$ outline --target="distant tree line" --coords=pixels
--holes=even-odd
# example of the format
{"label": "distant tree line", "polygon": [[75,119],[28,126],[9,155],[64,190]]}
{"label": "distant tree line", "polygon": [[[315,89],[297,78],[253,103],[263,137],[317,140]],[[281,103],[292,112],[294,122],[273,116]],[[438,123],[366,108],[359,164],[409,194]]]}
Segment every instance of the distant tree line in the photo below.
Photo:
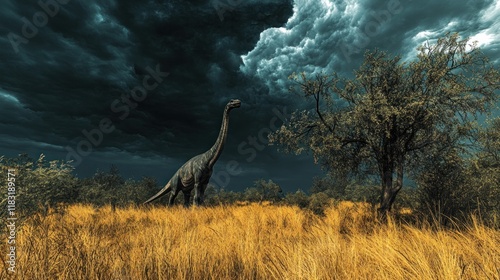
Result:
{"label": "distant tree line", "polygon": [[[117,168],[113,166],[106,172],[98,170],[91,178],[78,178],[73,173],[73,167],[66,162],[57,160],[47,161],[43,153],[36,161],[24,153],[17,157],[13,158],[0,157],[0,166],[2,173],[3,182],[7,182],[7,169],[15,169],[16,177],[16,212],[25,216],[38,212],[44,213],[51,209],[58,211],[64,209],[68,204],[77,203],[92,204],[96,206],[110,205],[115,206],[123,206],[138,203],[145,200],[156,192],[158,187],[155,179],[146,176],[140,180],[124,179]],[[0,193],[0,207],[5,210],[7,202],[7,191]],[[6,211],[0,211],[0,215],[5,215]]]}
{"label": "distant tree line", "polygon": [[[123,178],[117,166],[111,166],[108,171],[97,170],[93,176],[86,178],[78,178],[73,173],[73,166],[60,160],[48,161],[43,153],[36,161],[24,153],[14,158],[0,157],[0,167],[2,171],[3,182],[7,182],[7,169],[16,169],[16,204],[17,212],[27,216],[36,212],[45,213],[50,209],[58,211],[63,210],[68,204],[79,203],[89,204],[99,207],[109,205],[113,207],[125,207],[133,205],[137,206],[141,204],[158,191],[161,187],[155,179],[148,177],[137,180]],[[315,178],[308,194],[301,190],[289,193],[284,193],[279,185],[271,180],[258,179],[253,185],[241,191],[232,191],[209,184],[206,191],[205,205],[210,206],[255,203],[266,203],[294,205],[311,210],[319,214],[335,200],[372,201],[374,196],[372,187],[357,185],[336,185],[331,177]],[[5,209],[7,201],[7,192],[1,192],[0,197],[0,207]],[[159,200],[158,204],[166,203],[168,195]],[[178,197],[176,203],[182,205],[182,199]],[[0,211],[0,215],[5,215],[6,211]]]}

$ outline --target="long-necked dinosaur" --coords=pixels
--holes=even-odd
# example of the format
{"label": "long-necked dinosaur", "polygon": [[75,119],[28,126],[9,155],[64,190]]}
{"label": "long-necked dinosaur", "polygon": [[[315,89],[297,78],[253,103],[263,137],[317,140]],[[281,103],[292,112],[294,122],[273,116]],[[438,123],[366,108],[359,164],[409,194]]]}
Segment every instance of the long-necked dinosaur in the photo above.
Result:
{"label": "long-necked dinosaur", "polygon": [[169,192],[171,192],[168,204],[172,206],[178,193],[182,191],[184,195],[184,205],[188,207],[192,189],[195,189],[194,201],[194,205],[202,205],[204,198],[204,192],[212,174],[213,168],[223,149],[227,136],[229,120],[229,114],[232,109],[237,108],[241,106],[241,101],[236,99],[237,100],[230,100],[224,110],[223,119],[219,135],[214,145],[207,151],[192,158],[179,168],[165,186],[165,187],[143,204],[149,203],[161,197]]}

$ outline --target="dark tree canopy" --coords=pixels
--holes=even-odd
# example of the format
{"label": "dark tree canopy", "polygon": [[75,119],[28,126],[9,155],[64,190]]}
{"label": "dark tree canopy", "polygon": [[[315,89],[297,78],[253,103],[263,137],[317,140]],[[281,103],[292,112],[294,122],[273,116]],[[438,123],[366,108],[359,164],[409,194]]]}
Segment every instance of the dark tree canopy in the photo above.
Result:
{"label": "dark tree canopy", "polygon": [[429,150],[463,147],[474,132],[478,115],[488,112],[497,99],[500,86],[500,75],[476,45],[467,39],[460,39],[458,34],[450,34],[433,44],[426,44],[418,48],[417,58],[412,62],[403,61],[400,56],[393,56],[381,51],[366,52],[365,60],[352,79],[342,78],[335,74],[329,75],[319,74],[310,78],[304,73],[290,76],[297,85],[291,89],[300,91],[306,99],[313,101],[313,110],[295,112],[287,123],[270,136],[271,143],[281,144],[289,152],[299,153],[309,150],[317,161],[329,169],[352,174],[359,173],[377,175],[381,182],[380,209],[382,213],[389,211],[403,184],[404,175],[409,173],[411,167],[417,166]]}

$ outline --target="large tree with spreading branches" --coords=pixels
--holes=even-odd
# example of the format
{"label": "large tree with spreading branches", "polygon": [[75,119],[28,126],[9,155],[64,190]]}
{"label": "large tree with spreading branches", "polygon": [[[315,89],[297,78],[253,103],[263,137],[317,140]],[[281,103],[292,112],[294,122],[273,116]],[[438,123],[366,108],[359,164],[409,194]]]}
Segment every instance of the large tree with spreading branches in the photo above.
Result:
{"label": "large tree with spreading branches", "polygon": [[465,148],[474,133],[478,116],[488,112],[497,99],[500,86],[500,75],[475,43],[467,39],[461,39],[458,34],[449,34],[433,43],[427,43],[419,47],[417,57],[412,61],[405,61],[399,56],[393,56],[381,51],[370,51],[366,53],[364,62],[355,73],[354,78],[343,78],[336,74],[317,74],[309,77],[306,73],[292,74],[291,78],[296,84],[291,88],[313,102],[309,110],[297,110],[281,128],[269,136],[271,143],[281,144],[286,151],[298,153],[311,151],[315,159],[329,169],[346,174],[368,174],[379,177],[381,187],[379,211],[384,214],[390,211],[397,195],[403,185],[404,178],[424,160],[428,151],[451,148],[456,149]]}

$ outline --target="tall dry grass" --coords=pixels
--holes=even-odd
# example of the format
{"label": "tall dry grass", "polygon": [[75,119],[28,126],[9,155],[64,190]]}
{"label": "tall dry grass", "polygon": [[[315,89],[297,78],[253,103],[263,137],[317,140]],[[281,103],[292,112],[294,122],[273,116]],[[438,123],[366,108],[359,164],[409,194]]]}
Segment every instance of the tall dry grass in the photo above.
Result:
{"label": "tall dry grass", "polygon": [[[15,274],[8,274],[4,269],[0,273],[0,279],[201,279],[430,279],[500,279],[500,231],[475,223],[463,230],[436,230],[429,227],[416,227],[394,223],[380,224],[374,219],[371,211],[367,205],[343,203],[327,210],[323,218],[294,207],[253,205],[191,209],[158,207],[152,208],[134,208],[118,209],[114,212],[109,208],[94,209],[90,206],[74,205],[63,215],[36,216],[26,222],[18,232],[17,240],[18,262]],[[7,253],[7,245],[3,241],[1,251]]]}

